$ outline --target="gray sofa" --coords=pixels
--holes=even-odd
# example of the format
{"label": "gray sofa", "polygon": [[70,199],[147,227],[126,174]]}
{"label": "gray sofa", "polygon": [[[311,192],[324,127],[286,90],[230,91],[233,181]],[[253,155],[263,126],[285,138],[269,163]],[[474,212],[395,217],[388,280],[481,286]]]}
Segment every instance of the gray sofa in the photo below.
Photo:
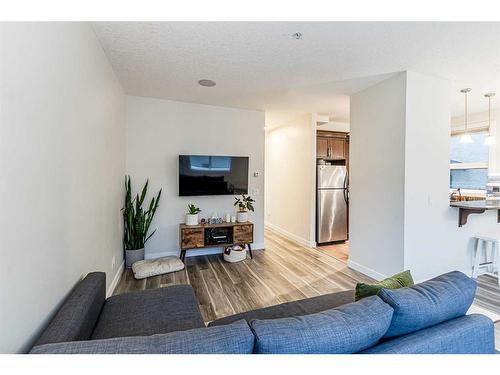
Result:
{"label": "gray sofa", "polygon": [[[445,280],[440,306],[433,306],[409,327],[403,318],[402,331],[391,336],[386,333],[396,328],[398,308],[376,296],[354,303],[354,291],[340,292],[255,310],[219,319],[205,326],[193,289],[188,284],[119,295],[105,299],[105,273],[95,272],[89,274],[76,286],[31,350],[33,354],[82,353],[132,353],[181,354],[212,353],[230,354],[269,353],[348,353],[362,352],[373,353],[494,353],[494,327],[490,319],[480,315],[464,315],[475,290],[475,282],[459,273]],[[442,284],[430,284],[431,292]],[[456,302],[467,293],[462,304]],[[412,297],[403,295],[404,300],[411,301]],[[416,290],[417,299],[423,292]],[[311,339],[304,341],[308,334]]]}

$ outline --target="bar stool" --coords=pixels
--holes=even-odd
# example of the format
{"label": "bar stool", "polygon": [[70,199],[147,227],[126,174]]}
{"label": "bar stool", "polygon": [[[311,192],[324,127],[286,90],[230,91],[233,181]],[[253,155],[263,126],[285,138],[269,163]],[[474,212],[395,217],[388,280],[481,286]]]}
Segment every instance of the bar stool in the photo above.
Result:
{"label": "bar stool", "polygon": [[475,236],[473,237],[476,241],[472,256],[473,255],[472,278],[476,278],[480,275],[485,273],[496,274],[500,287],[499,269],[500,271],[500,240],[495,238],[483,236]]}

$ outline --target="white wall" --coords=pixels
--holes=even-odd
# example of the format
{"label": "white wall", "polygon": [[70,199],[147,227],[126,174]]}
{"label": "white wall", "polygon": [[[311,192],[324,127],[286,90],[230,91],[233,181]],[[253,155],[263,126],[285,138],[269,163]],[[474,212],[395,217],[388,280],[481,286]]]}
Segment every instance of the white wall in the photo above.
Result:
{"label": "white wall", "polygon": [[349,265],[372,277],[379,278],[399,272],[403,268],[404,260],[403,252],[404,236],[404,188],[405,168],[404,164],[405,138],[405,92],[406,74],[402,73],[351,96],[350,102],[350,222]]}
{"label": "white wall", "polygon": [[316,126],[312,115],[307,114],[286,122],[277,127],[272,128],[266,131],[266,225],[308,246],[314,246],[315,236],[314,221],[315,209],[314,205],[315,199],[315,136]]}
{"label": "white wall", "polygon": [[[249,214],[249,219],[254,222],[254,248],[263,248],[264,198],[264,112],[219,107],[148,98],[128,96],[126,110],[127,142],[126,171],[131,176],[134,189],[139,189],[148,177],[150,182],[150,196],[161,188],[163,189],[160,205],[152,225],[157,231],[146,245],[146,257],[150,258],[179,253],[179,223],[184,222],[188,203],[194,203],[202,209],[201,217],[209,217],[216,211],[220,216],[228,212],[235,212],[233,196],[178,197],[178,154],[250,156],[249,175],[249,193],[256,199],[255,212]],[[187,256],[199,254],[206,249],[187,252]],[[254,172],[259,172],[259,177],[253,177]]]}
{"label": "white wall", "polygon": [[317,130],[333,131],[346,132],[350,132],[350,126],[349,122],[333,122],[331,121],[326,124],[318,126],[317,125]]}
{"label": "white wall", "polygon": [[[449,110],[445,110],[450,101],[449,94],[449,84],[437,78],[409,73],[409,87],[413,88],[408,93],[408,113],[407,140],[412,143],[407,143],[407,179],[406,192],[408,196],[405,215],[406,219],[405,234],[405,269],[411,269],[416,280],[423,280],[453,270],[459,270],[470,275],[471,271],[472,236],[479,234],[498,237],[500,232],[500,226],[497,222],[496,211],[489,211],[483,214],[469,216],[467,224],[460,228],[458,226],[458,209],[449,207],[449,187],[450,125]],[[469,119],[471,123],[487,120],[487,112],[470,114]],[[455,118],[451,120],[452,127],[463,126],[463,119]],[[425,188],[421,181],[432,181]],[[492,129],[495,134],[500,145],[499,133]],[[497,173],[499,164],[497,157],[496,164]],[[497,110],[493,117],[499,116]],[[498,149],[499,145],[491,146]],[[410,120],[417,121],[412,124]]]}
{"label": "white wall", "polygon": [[[377,278],[381,278],[406,269],[411,270],[415,280],[420,281],[457,269],[470,275],[471,265],[472,236],[478,234],[498,236],[500,225],[496,221],[496,212],[491,211],[481,215],[471,215],[466,226],[458,227],[458,209],[449,207],[450,107],[450,83],[446,80],[412,72],[405,72],[353,96],[351,102],[351,213],[350,266]],[[393,129],[387,129],[388,123],[393,123]]]}
{"label": "white wall", "polygon": [[461,250],[451,243],[457,235],[457,209],[449,209],[450,117],[451,96],[450,82],[439,78],[407,71],[406,93],[405,158],[405,203],[404,212],[405,216],[404,239],[404,269],[410,269],[415,280],[423,280],[454,269],[463,270],[464,266],[454,260]]}
{"label": "white wall", "polygon": [[[48,23],[12,24],[2,23],[0,27],[0,157],[2,210],[0,222],[0,286],[0,320],[3,328],[0,337],[0,352],[20,352],[28,350],[61,302],[82,276],[91,271],[106,271],[108,288],[122,262],[121,202],[125,160],[124,94],[90,26],[78,23]],[[113,256],[117,264],[112,268]]]}
{"label": "white wall", "polygon": [[[469,113],[468,120],[468,128],[472,129],[476,127],[481,127],[487,125],[488,119],[487,102],[485,97],[484,105],[486,110],[481,112]],[[453,130],[464,130],[464,116],[456,116],[451,118],[451,126]],[[491,113],[491,119],[493,123],[496,120],[497,123],[500,119],[500,109],[492,108]],[[496,104],[495,101],[496,99],[497,103],[500,99],[496,96],[492,98],[492,107]]]}

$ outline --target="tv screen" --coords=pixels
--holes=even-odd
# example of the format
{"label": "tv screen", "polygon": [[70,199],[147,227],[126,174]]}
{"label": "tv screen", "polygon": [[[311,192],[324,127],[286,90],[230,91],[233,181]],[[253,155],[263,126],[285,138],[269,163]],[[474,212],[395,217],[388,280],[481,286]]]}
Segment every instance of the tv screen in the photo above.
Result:
{"label": "tv screen", "polygon": [[179,196],[186,196],[211,195],[236,195],[248,193],[248,175],[249,157],[221,156],[189,155],[179,155]]}

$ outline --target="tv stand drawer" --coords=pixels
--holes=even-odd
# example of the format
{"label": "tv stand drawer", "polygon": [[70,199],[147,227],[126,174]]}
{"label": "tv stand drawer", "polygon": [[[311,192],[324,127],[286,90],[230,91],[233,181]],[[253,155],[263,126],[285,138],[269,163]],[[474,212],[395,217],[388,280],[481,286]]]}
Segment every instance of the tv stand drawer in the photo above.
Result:
{"label": "tv stand drawer", "polygon": [[247,224],[243,225],[239,225],[235,226],[234,227],[233,239],[235,243],[252,243],[253,241],[253,225],[251,224]]}
{"label": "tv stand drawer", "polygon": [[181,249],[201,248],[205,246],[204,235],[204,228],[195,228],[191,229],[185,228],[181,230]]}

